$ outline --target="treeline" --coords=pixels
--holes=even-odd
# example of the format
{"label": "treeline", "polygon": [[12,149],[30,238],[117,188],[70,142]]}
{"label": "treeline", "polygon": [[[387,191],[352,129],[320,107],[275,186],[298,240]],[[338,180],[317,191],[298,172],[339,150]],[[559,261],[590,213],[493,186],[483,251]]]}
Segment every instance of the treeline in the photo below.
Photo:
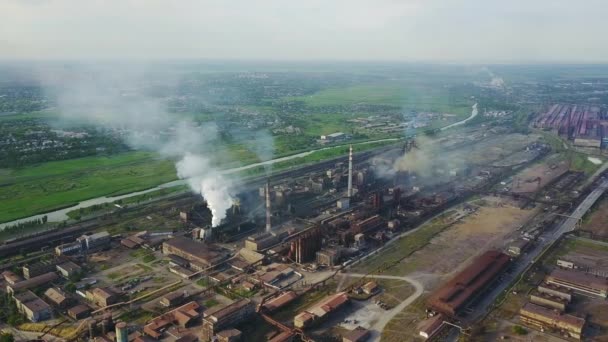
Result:
{"label": "treeline", "polygon": [[48,218],[45,214],[42,218],[20,222],[13,225],[9,225],[4,228],[3,231],[7,233],[11,233],[21,231],[19,230],[24,230],[29,229],[43,225],[47,223],[48,219]]}

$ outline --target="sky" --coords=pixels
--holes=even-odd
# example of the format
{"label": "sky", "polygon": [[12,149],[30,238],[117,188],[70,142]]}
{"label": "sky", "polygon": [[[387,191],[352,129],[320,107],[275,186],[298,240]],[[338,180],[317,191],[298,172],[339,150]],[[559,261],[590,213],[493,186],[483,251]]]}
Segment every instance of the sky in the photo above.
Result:
{"label": "sky", "polygon": [[174,59],[291,60],[421,61],[481,63],[574,62],[591,63],[608,63],[608,0],[359,0],[144,0],[0,0],[0,59],[144,59],[151,60]]}

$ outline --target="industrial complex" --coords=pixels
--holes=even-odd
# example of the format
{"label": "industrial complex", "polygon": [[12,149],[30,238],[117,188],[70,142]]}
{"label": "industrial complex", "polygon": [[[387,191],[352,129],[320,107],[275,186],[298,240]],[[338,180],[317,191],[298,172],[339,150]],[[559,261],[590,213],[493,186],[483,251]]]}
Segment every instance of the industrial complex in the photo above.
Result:
{"label": "industrial complex", "polygon": [[[551,147],[536,136],[525,137],[501,128],[484,129],[468,128],[427,141],[413,139],[358,154],[353,146],[340,158],[243,182],[224,220],[216,226],[210,224],[212,214],[205,201],[190,194],[177,194],[160,206],[123,212],[139,222],[118,231],[110,216],[103,221],[84,221],[72,227],[19,239],[0,247],[0,254],[8,260],[2,266],[2,286],[25,320],[48,327],[39,332],[40,340],[50,335],[67,340],[116,341],[315,341],[320,340],[375,341],[397,315],[416,299],[426,309],[423,318],[417,313],[404,340],[441,340],[454,332],[468,332],[496,296],[496,292],[525,264],[525,258],[544,246],[541,237],[561,222],[555,213],[566,213],[582,195],[574,192],[556,198],[551,191],[577,183],[581,177],[550,157]],[[608,290],[607,281],[573,266],[553,270],[530,292],[528,302],[518,310],[517,322],[530,327],[560,329],[575,339],[585,335],[586,317],[573,313],[573,299],[582,293],[604,299]],[[423,169],[410,163],[420,159],[422,154],[434,156]],[[409,274],[426,271],[432,281],[421,283]],[[321,140],[343,140],[344,135],[328,135]],[[26,259],[12,258],[21,253],[31,253]]]}

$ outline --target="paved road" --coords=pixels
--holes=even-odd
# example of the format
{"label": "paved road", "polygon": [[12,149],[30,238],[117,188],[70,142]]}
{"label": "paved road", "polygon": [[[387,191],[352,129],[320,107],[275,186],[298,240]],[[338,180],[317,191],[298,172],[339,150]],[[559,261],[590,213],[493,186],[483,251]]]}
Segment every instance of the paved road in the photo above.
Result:
{"label": "paved road", "polygon": [[518,258],[512,265],[512,271],[504,276],[503,280],[487,295],[476,305],[474,311],[465,319],[469,322],[474,322],[481,318],[486,314],[497,297],[518,277],[523,277],[523,274],[528,267],[537,260],[538,256],[564,234],[574,230],[578,222],[582,217],[608,188],[608,180],[604,180],[601,184],[589,194],[569,216],[556,230],[542,234],[539,238],[537,244],[533,246],[531,250]]}
{"label": "paved road", "polygon": [[355,273],[343,274],[343,278],[347,277],[371,277],[379,279],[390,279],[406,281],[415,287],[415,293],[403,301],[398,305],[392,309],[387,311],[386,314],[381,316],[380,319],[370,328],[371,334],[370,341],[380,341],[381,333],[386,325],[393,317],[401,312],[418,298],[423,293],[424,289],[423,285],[415,279],[409,277],[405,277],[385,275],[368,275]]}

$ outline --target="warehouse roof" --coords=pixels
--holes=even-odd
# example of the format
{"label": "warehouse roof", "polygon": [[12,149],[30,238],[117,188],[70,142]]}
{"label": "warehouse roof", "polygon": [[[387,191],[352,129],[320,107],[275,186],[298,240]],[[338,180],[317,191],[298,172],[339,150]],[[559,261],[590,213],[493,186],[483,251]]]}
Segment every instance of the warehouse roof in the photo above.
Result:
{"label": "warehouse roof", "polygon": [[592,288],[604,291],[608,291],[608,279],[581,272],[568,270],[559,269],[555,269],[548,278],[549,281],[552,278],[561,281]]}
{"label": "warehouse roof", "polygon": [[528,302],[520,310],[520,314],[528,317],[535,318],[534,315],[541,316],[551,321],[566,324],[578,330],[582,330],[585,324],[585,319],[568,314],[564,314],[554,310],[538,305]]}
{"label": "warehouse roof", "polygon": [[434,309],[440,312],[450,315],[457,315],[460,310],[486,286],[506,267],[510,260],[509,256],[497,251],[488,251],[483,254],[474,260],[475,261],[437,290],[429,299],[429,305]]}

